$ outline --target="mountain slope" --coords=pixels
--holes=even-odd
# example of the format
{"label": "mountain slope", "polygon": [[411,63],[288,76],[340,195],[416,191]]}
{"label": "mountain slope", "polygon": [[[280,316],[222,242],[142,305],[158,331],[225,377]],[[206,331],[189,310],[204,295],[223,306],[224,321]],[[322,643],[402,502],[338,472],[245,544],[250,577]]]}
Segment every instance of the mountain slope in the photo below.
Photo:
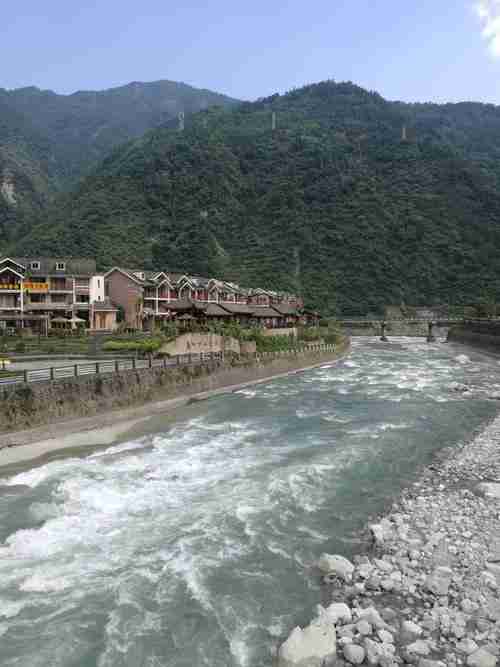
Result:
{"label": "mountain slope", "polygon": [[118,88],[97,92],[80,92],[65,96],[33,87],[9,91],[0,88],[0,248],[23,235],[40,216],[48,203],[56,193],[70,189],[117,145],[140,136],[146,131],[161,124],[175,123],[179,111],[188,114],[213,105],[232,106],[237,102],[226,96],[206,90],[197,89],[181,83],[159,81],[150,83],[134,83]]}
{"label": "mountain slope", "polygon": [[157,81],[148,83],[135,82],[116,88],[100,91],[80,91],[70,95],[60,95],[53,92],[32,87],[8,91],[0,89],[0,98],[14,110],[24,115],[35,128],[55,146],[61,179],[65,182],[73,183],[108,154],[115,146],[143,134],[148,130],[173,119],[182,111],[189,114],[214,105],[231,106],[238,102],[232,98],[207,90],[194,88],[185,84],[171,81]]}
{"label": "mountain slope", "polygon": [[101,267],[117,263],[175,268],[301,291],[310,304],[331,312],[361,313],[380,309],[385,303],[423,303],[469,301],[487,292],[500,297],[500,282],[496,274],[496,257],[500,250],[500,108],[472,103],[453,105],[410,105],[389,101],[349,83],[324,82],[226,111],[214,108],[191,116],[183,133],[162,127],[116,150],[79,187],[73,195],[60,203],[22,246],[23,250],[80,253],[97,257]]}
{"label": "mountain slope", "polygon": [[36,219],[48,202],[51,190],[50,182],[52,153],[50,143],[33,128],[27,119],[0,101],[0,246],[23,235],[29,226],[32,219]]}

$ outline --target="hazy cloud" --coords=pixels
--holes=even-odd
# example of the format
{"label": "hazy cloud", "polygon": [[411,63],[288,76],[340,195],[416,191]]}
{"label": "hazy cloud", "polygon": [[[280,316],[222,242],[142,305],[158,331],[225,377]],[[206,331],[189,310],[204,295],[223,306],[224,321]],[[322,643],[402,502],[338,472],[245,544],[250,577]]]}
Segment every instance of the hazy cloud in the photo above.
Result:
{"label": "hazy cloud", "polygon": [[495,57],[500,57],[500,0],[478,0],[475,6],[476,11],[483,27],[482,34],[487,41],[491,52]]}

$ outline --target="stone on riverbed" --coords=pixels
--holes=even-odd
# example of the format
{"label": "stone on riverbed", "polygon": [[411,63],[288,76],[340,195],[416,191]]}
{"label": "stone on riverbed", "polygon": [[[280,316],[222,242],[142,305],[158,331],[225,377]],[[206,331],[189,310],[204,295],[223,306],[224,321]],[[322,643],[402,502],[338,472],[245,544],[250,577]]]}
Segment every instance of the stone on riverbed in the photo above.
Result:
{"label": "stone on riverbed", "polygon": [[296,627],[285,642],[280,646],[278,667],[322,667],[326,661],[334,659],[336,654],[336,630],[327,613],[322,612],[310,625],[303,629]]}
{"label": "stone on riverbed", "polygon": [[332,555],[323,553],[318,562],[318,568],[326,574],[334,574],[340,578],[347,582],[351,580],[354,569],[354,565],[349,560],[342,556],[338,555]]}
{"label": "stone on riverbed", "polygon": [[497,663],[497,658],[483,648],[480,648],[469,656],[467,660],[467,665],[470,667],[495,667]]}
{"label": "stone on riverbed", "polygon": [[436,596],[443,596],[447,595],[449,587],[452,581],[453,571],[447,567],[437,567],[427,578],[425,582],[425,588]]}
{"label": "stone on riverbed", "polygon": [[351,643],[345,646],[343,650],[344,656],[347,661],[352,664],[357,665],[361,664],[365,658],[365,651],[363,647],[356,645]]}
{"label": "stone on riverbed", "polygon": [[352,614],[350,608],[344,603],[332,603],[326,610],[326,612],[334,624],[341,622],[347,624],[351,623],[352,619]]}
{"label": "stone on riverbed", "polygon": [[485,482],[478,485],[478,490],[487,497],[491,497],[496,499],[500,499],[500,483],[489,483]]}

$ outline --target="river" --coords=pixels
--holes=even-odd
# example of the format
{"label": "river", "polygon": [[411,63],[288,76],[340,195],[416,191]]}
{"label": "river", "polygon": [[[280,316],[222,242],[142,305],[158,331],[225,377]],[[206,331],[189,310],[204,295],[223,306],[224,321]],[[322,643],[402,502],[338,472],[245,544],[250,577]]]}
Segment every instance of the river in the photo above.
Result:
{"label": "river", "polygon": [[[308,621],[322,595],[312,564],[323,551],[350,555],[364,548],[366,522],[386,507],[438,449],[468,440],[498,412],[499,403],[487,397],[500,391],[500,361],[461,347],[400,338],[388,345],[358,338],[349,357],[336,364],[188,406],[171,418],[156,419],[145,435],[83,457],[64,458],[0,479],[0,666],[5,667],[270,667],[270,652],[296,624]],[[456,391],[465,382],[470,391]]]}

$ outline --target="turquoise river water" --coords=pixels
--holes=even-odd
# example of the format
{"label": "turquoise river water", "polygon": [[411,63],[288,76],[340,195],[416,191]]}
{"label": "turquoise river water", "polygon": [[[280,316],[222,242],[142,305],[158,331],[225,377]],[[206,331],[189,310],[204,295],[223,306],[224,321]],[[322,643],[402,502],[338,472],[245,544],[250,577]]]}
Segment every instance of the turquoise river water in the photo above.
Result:
{"label": "turquoise river water", "polygon": [[[354,341],[352,355],[339,363],[189,406],[171,417],[154,421],[147,434],[85,456],[60,459],[18,473],[0,473],[0,666],[10,667],[270,667],[272,650],[296,624],[308,621],[321,597],[320,584],[311,565],[323,551],[351,555],[364,547],[366,522],[384,509],[438,449],[468,440],[497,413],[499,404],[489,396],[500,393],[500,363],[495,359],[448,344],[429,344],[415,339],[398,339],[387,346],[370,339]],[[469,391],[458,391],[457,383],[468,385]]]}

